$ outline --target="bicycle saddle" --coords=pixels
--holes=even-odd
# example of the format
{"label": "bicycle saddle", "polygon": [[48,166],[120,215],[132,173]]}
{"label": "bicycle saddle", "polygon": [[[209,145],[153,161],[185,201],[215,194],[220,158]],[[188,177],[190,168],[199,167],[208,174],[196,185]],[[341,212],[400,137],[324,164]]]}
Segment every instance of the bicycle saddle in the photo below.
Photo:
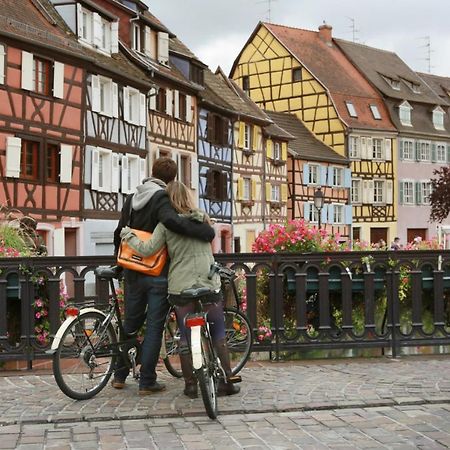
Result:
{"label": "bicycle saddle", "polygon": [[210,288],[202,286],[193,286],[193,287],[185,289],[186,290],[181,291],[180,296],[186,298],[196,298],[201,297],[214,292],[210,289]]}
{"label": "bicycle saddle", "polygon": [[111,266],[109,267],[100,267],[95,269],[94,272],[99,278],[106,279],[116,278],[118,279],[122,276],[122,272],[123,270],[121,267],[117,266]]}

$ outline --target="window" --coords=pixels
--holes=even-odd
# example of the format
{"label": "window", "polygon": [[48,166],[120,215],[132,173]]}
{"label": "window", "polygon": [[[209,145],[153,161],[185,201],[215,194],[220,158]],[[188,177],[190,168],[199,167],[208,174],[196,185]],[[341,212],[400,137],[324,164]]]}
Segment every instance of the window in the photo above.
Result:
{"label": "window", "polygon": [[361,180],[352,180],[351,195],[351,202],[354,204],[361,203]]}
{"label": "window", "polygon": [[250,150],[251,148],[251,142],[252,130],[252,126],[248,124],[245,124],[244,127],[244,147],[242,147],[246,150]]}
{"label": "window", "polygon": [[310,206],[307,207],[308,215],[308,217],[306,217],[307,220],[312,223],[317,223],[319,218],[319,211],[315,207],[313,202],[310,202],[306,204]]}
{"label": "window", "polygon": [[219,200],[219,201],[227,199],[227,184],[228,178],[226,172],[222,172],[214,169],[210,169],[207,173],[206,192],[206,197],[212,200]]}
{"label": "window", "polygon": [[140,105],[139,101],[140,101],[139,91],[133,88],[127,87],[124,91],[124,96],[128,96],[127,102],[124,102],[124,106],[127,105],[128,107],[128,111],[124,111],[124,119],[130,123],[139,124],[140,122]]}
{"label": "window", "polygon": [[112,80],[105,78],[100,77],[99,81],[100,87],[100,112],[103,114],[110,115],[112,112]]}
{"label": "window", "polygon": [[412,126],[411,117],[411,111],[412,109],[408,102],[403,102],[399,107],[399,114],[400,122],[405,126]]}
{"label": "window", "polygon": [[297,68],[292,69],[292,78],[293,82],[301,81],[302,79],[301,68],[299,67]]}
{"label": "window", "polygon": [[344,222],[344,205],[335,204],[333,210],[333,220],[335,224],[343,224]]}
{"label": "window", "polygon": [[374,180],[373,202],[376,203],[383,203],[384,201],[384,181],[378,180]]}
{"label": "window", "polygon": [[90,43],[92,42],[93,30],[93,13],[90,11],[86,10],[82,7],[81,18],[81,34],[79,37],[83,39],[85,41]]}
{"label": "window", "polygon": [[404,140],[403,143],[403,153],[402,158],[405,160],[414,160],[414,142],[411,140]]}
{"label": "window", "polygon": [[420,183],[421,187],[421,195],[422,203],[425,204],[429,204],[429,198],[432,191],[432,187],[431,182],[422,182]]}
{"label": "window", "polygon": [[141,30],[139,24],[134,23],[133,22],[131,32],[132,30],[132,41],[131,39],[132,48],[137,51],[141,51]]}
{"label": "window", "polygon": [[242,200],[248,201],[251,200],[251,179],[249,178],[243,178],[243,189]]}
{"label": "window", "polygon": [[357,114],[356,110],[352,102],[345,102],[347,107],[348,112],[351,117],[358,117]]}
{"label": "window", "polygon": [[156,98],[156,109],[157,111],[165,113],[166,111],[166,90],[162,88],[159,88]]}
{"label": "window", "polygon": [[204,76],[203,69],[191,63],[190,68],[190,80],[198,84],[203,86],[204,84]]}
{"label": "window", "polygon": [[180,158],[179,169],[179,180],[187,186],[191,186],[191,175],[190,164],[190,160],[189,156],[183,155],[182,154]]}
{"label": "window", "polygon": [[243,76],[242,79],[242,88],[244,92],[249,93],[250,89],[250,85],[249,78],[248,76]]}
{"label": "window", "polygon": [[[442,162],[446,162],[446,145],[444,144],[436,144],[436,161],[442,163]],[[450,164],[450,161],[448,161],[449,162]]]}
{"label": "window", "polygon": [[422,141],[419,144],[419,160],[424,161],[431,161],[431,157],[430,142]]}
{"label": "window", "polygon": [[349,154],[350,158],[356,159],[360,158],[359,138],[360,137],[351,136],[349,140]]}
{"label": "window", "polygon": [[383,142],[382,139],[374,138],[372,140],[372,158],[375,159],[382,159],[382,146]]}
{"label": "window", "polygon": [[22,140],[21,146],[21,150],[20,169],[21,178],[32,180],[37,180],[39,177],[39,144],[40,143],[26,140]]}
{"label": "window", "polygon": [[343,169],[341,168],[335,168],[337,167],[333,168],[333,185],[336,186],[343,186]]}
{"label": "window", "polygon": [[436,129],[440,130],[444,130],[444,112],[441,108],[438,108],[434,109],[432,114],[433,124],[435,128]]}
{"label": "window", "polygon": [[401,197],[403,197],[403,204],[414,204],[414,182],[412,181],[404,181],[402,182],[401,191]]}
{"label": "window", "polygon": [[319,167],[318,165],[310,164],[309,167],[309,175],[308,184],[319,184]]}
{"label": "window", "polygon": [[391,78],[386,76],[383,76],[383,79],[389,84],[392,89],[399,91],[400,89],[400,80]]}
{"label": "window", "polygon": [[106,50],[104,51],[110,52],[111,48],[111,23],[106,20],[102,18],[101,21],[101,49]]}
{"label": "window", "polygon": [[281,146],[279,142],[274,142],[274,149],[273,158],[276,162],[277,161],[281,160]]}
{"label": "window", "polygon": [[272,185],[271,188],[271,197],[270,201],[273,202],[280,202],[281,200],[281,189],[280,185]]}
{"label": "window", "polygon": [[50,61],[34,57],[33,60],[33,83],[34,91],[44,95],[50,95],[51,91],[51,85],[50,81],[51,75],[51,66]]}
{"label": "window", "polygon": [[410,81],[403,79],[403,82],[415,93],[421,93],[419,85]]}
{"label": "window", "polygon": [[208,113],[207,120],[207,139],[209,143],[220,145],[228,145],[228,120],[216,114]]}
{"label": "window", "polygon": [[183,121],[186,121],[187,119],[187,99],[185,94],[180,93],[179,96],[179,119]]}
{"label": "window", "polygon": [[58,145],[54,144],[47,144],[46,165],[46,180],[53,182],[59,182],[60,157],[60,150]]}
{"label": "window", "polygon": [[370,109],[374,118],[374,119],[379,120],[381,119],[381,116],[377,106],[375,105],[370,105]]}

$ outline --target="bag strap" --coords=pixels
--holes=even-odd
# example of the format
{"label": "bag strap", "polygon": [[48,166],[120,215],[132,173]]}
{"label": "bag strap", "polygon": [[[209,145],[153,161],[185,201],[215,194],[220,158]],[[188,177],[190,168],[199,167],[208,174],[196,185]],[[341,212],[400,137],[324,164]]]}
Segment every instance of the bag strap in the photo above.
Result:
{"label": "bag strap", "polygon": [[134,194],[131,194],[130,204],[129,207],[128,216],[128,220],[126,226],[130,227],[131,229],[131,223],[132,207],[132,199]]}

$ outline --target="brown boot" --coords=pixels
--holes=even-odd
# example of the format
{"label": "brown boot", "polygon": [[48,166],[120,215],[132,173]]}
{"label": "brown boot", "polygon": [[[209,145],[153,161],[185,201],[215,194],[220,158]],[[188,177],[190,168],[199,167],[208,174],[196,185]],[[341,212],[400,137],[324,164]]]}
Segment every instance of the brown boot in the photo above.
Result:
{"label": "brown boot", "polygon": [[226,378],[225,380],[221,379],[218,386],[218,396],[227,396],[236,394],[240,392],[240,387],[233,384],[230,380],[232,376],[231,366],[229,352],[225,338],[223,338],[214,343],[215,350],[221,362],[222,367],[225,373]]}
{"label": "brown boot", "polygon": [[191,355],[188,353],[180,353],[180,359],[181,367],[183,375],[185,382],[185,387],[183,393],[189,398],[193,399],[198,397],[197,380],[193,370],[192,359]]}

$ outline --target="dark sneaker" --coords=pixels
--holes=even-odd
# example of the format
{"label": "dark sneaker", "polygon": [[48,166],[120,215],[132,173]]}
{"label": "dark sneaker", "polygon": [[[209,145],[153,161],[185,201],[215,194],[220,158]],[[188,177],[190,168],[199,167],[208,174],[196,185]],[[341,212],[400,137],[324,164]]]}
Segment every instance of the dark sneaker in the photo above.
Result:
{"label": "dark sneaker", "polygon": [[192,399],[198,398],[198,392],[197,383],[193,384],[185,384],[185,387],[183,391],[184,395]]}
{"label": "dark sneaker", "polygon": [[114,378],[111,383],[111,386],[116,389],[123,389],[125,386],[125,381],[124,381]]}
{"label": "dark sneaker", "polygon": [[217,394],[219,397],[224,396],[228,396],[238,394],[240,391],[240,387],[236,386],[232,383],[226,383],[224,380],[220,380],[218,386]]}
{"label": "dark sneaker", "polygon": [[140,385],[138,394],[142,396],[154,394],[155,393],[160,392],[166,389],[166,385],[156,382],[152,385],[148,386],[141,386]]}

